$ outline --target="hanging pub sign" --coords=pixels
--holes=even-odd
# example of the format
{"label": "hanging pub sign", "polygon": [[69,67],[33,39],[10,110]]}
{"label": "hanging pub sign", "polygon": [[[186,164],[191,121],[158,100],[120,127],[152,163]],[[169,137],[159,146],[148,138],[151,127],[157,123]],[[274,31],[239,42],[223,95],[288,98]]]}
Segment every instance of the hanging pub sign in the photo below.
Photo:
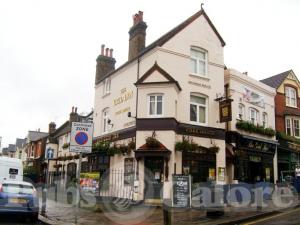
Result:
{"label": "hanging pub sign", "polygon": [[228,122],[232,120],[232,114],[231,105],[232,99],[225,99],[227,100],[220,101],[219,104],[220,121],[221,123],[224,122]]}

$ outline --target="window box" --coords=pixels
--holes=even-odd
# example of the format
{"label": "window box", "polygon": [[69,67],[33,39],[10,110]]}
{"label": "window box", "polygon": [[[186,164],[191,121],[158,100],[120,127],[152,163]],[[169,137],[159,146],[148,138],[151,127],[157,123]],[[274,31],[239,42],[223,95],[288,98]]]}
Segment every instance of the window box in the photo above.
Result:
{"label": "window box", "polygon": [[259,125],[255,125],[251,122],[240,120],[236,122],[236,128],[242,130],[252,133],[255,133],[268,136],[271,137],[275,136],[275,130],[271,128],[264,128],[264,127]]}

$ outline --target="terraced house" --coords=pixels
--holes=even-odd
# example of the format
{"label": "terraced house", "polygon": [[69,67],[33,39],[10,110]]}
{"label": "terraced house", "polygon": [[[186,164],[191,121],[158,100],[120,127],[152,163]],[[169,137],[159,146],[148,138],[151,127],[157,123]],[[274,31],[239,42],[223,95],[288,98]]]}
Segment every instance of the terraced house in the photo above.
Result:
{"label": "terraced house", "polygon": [[288,176],[294,176],[296,166],[300,164],[300,95],[300,84],[298,78],[292,70],[290,70],[265,79],[260,81],[276,89],[277,93],[275,99],[275,116],[277,136],[280,144],[278,147],[278,175],[281,181],[285,179],[287,175]]}
{"label": "terraced house", "polygon": [[[118,190],[123,190],[134,188],[133,198],[160,201],[164,198],[171,198],[172,174],[192,174],[194,183],[206,181],[225,183],[225,124],[219,122],[219,103],[216,99],[224,94],[224,71],[223,48],[226,44],[203,9],[202,9],[146,47],[146,31],[147,25],[143,19],[143,12],[139,12],[133,16],[133,25],[129,31],[129,53],[128,62],[115,69],[115,60],[112,49],[102,47],[101,53],[97,59],[97,64],[95,84],[94,117],[94,150],[102,154],[109,155],[109,167],[123,173],[122,177],[117,182]],[[111,173],[110,183],[113,190],[114,181]],[[119,195],[112,190],[111,195]]]}
{"label": "terraced house", "polygon": [[275,107],[274,98],[276,94],[276,90],[261,82],[254,80],[245,73],[239,72],[233,69],[225,69],[225,88],[227,97],[232,100],[232,121],[227,123],[226,142],[226,161],[227,167],[228,183],[237,182],[255,183],[258,182],[273,182],[277,180],[277,153],[276,149],[278,144],[276,140],[275,131]]}

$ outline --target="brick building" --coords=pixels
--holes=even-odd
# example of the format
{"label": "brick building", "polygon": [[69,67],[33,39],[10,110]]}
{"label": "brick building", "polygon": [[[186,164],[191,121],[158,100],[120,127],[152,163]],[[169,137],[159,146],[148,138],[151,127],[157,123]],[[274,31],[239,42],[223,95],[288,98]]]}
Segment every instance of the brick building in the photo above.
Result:
{"label": "brick building", "polygon": [[277,135],[280,144],[278,147],[278,174],[280,179],[283,180],[288,175],[294,175],[295,166],[300,164],[300,84],[298,79],[292,70],[290,70],[279,74],[265,79],[260,81],[276,89],[277,93],[275,97],[275,119]]}

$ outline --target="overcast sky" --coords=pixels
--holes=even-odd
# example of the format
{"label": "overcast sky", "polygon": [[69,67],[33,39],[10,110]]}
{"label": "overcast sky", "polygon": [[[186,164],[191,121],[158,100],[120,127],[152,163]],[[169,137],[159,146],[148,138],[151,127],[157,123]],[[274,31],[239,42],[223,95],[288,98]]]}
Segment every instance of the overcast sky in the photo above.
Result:
{"label": "overcast sky", "polygon": [[[108,1],[92,0],[0,0],[0,134],[3,138],[2,147],[14,142],[17,137],[24,138],[29,130],[36,130],[47,131],[49,122],[54,121],[58,126],[67,120],[72,106],[77,106],[79,112],[89,112],[93,106],[94,97],[95,59],[99,55],[102,44],[114,49],[114,55],[117,61],[117,67],[127,61],[128,49],[128,31],[132,24],[132,15],[139,10],[144,11],[144,19],[148,25],[146,43],[149,44],[190,16],[200,9],[201,1],[147,0],[112,0]],[[226,43],[224,50],[226,66],[243,72],[247,70],[250,77],[261,79],[291,69],[300,77],[300,63],[299,59],[300,45],[299,23],[300,19],[300,1],[296,0],[248,0],[241,1],[209,0],[203,0],[205,10]]]}

